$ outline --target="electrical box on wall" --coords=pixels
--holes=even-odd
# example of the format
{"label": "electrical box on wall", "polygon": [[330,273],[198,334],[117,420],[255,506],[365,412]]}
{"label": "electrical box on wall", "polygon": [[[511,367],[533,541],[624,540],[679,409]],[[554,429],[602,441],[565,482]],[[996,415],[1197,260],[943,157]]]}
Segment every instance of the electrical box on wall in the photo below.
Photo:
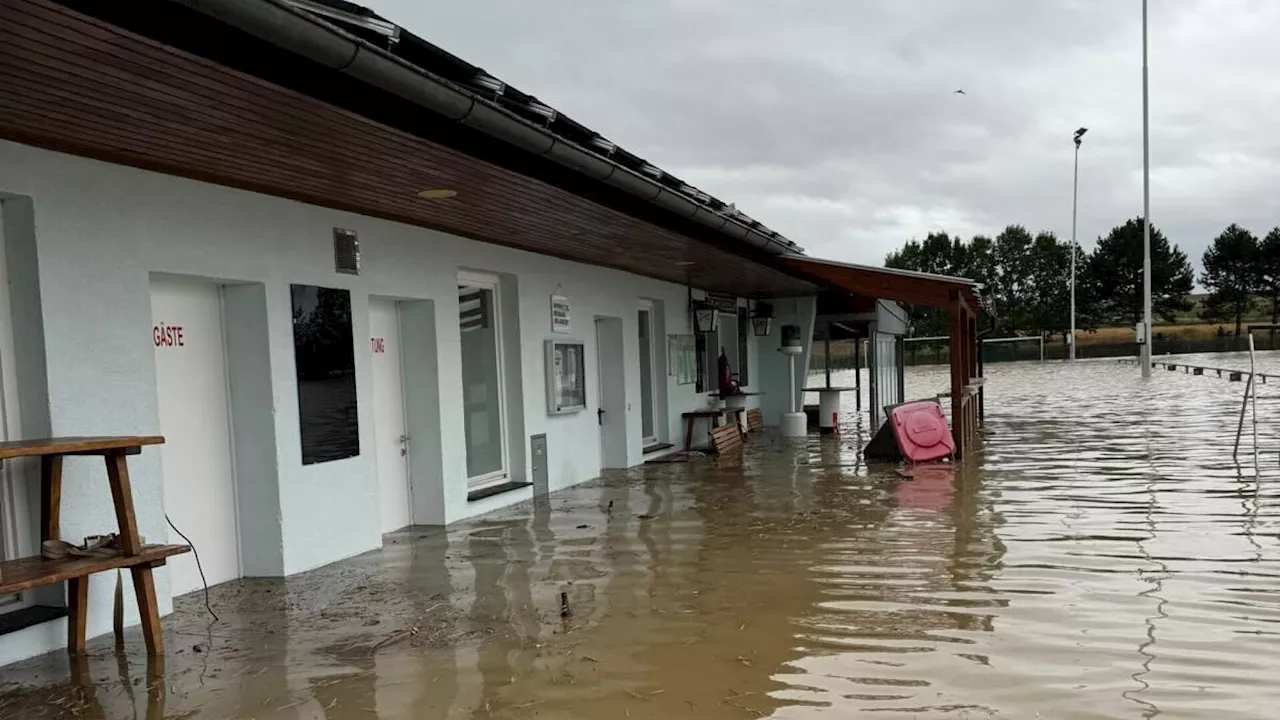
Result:
{"label": "electrical box on wall", "polygon": [[545,433],[530,436],[530,451],[532,475],[531,479],[534,487],[534,496],[546,495],[549,491],[549,477],[547,459],[547,438]]}

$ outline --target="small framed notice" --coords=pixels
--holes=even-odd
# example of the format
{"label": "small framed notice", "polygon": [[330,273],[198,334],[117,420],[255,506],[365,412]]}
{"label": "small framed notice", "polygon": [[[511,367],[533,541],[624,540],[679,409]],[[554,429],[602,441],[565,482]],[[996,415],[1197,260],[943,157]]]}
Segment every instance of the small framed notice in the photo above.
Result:
{"label": "small framed notice", "polygon": [[562,414],[578,412],[586,408],[586,390],[585,353],[583,343],[568,339],[546,341],[546,379],[548,414]]}
{"label": "small framed notice", "polygon": [[557,333],[568,334],[572,332],[570,312],[570,302],[568,296],[554,294],[550,296],[551,312],[551,328],[552,332]]}
{"label": "small framed notice", "polygon": [[676,377],[678,385],[692,384],[696,381],[697,365],[696,367],[695,339],[694,335],[668,335],[668,374]]}

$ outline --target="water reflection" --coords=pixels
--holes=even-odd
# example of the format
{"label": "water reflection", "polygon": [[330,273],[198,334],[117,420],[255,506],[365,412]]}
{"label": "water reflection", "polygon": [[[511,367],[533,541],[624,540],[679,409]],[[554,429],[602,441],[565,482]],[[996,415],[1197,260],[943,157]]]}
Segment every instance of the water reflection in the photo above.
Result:
{"label": "water reflection", "polygon": [[[1256,718],[1276,694],[1270,671],[1280,623],[1277,489],[1280,429],[1260,426],[1261,465],[1229,457],[1243,384],[1168,372],[1149,385],[1115,362],[992,366],[988,388],[988,431],[981,451],[955,467],[914,469],[862,464],[854,449],[866,442],[864,420],[846,407],[841,438],[753,438],[743,460],[643,467],[448,530],[416,529],[389,536],[386,549],[284,581],[250,580],[214,588],[222,622],[208,624],[197,597],[183,598],[165,627],[170,655],[149,676],[139,637],[131,632],[124,656],[103,639],[75,666],[58,653],[5,669],[0,679],[0,717],[469,718],[841,717],[880,712],[893,717]],[[945,367],[909,371],[908,397],[945,388]],[[1280,387],[1260,387],[1260,417],[1274,417]],[[1280,355],[1262,361],[1280,371]]]}

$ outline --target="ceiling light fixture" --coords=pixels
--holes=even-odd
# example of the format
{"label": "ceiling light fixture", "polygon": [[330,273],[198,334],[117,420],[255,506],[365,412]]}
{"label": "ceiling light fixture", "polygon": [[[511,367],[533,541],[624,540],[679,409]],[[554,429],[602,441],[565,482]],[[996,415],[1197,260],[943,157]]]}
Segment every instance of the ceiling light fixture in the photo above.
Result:
{"label": "ceiling light fixture", "polygon": [[456,190],[441,188],[432,188],[419,191],[417,194],[421,198],[434,200],[454,198],[458,194]]}

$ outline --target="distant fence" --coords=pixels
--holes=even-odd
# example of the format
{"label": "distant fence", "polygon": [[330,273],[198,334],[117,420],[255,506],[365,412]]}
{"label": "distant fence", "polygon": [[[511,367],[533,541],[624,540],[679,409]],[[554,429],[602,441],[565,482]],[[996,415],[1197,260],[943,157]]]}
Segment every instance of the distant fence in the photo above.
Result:
{"label": "distant fence", "polygon": [[[1151,354],[1160,355],[1181,355],[1196,352],[1249,352],[1249,336],[1186,338],[1157,338]],[[982,343],[982,363],[1013,363],[1020,360],[1039,360],[1039,344],[1031,342],[1006,342],[1002,343]],[[902,351],[907,365],[944,365],[951,362],[947,341],[905,342]],[[1138,342],[1099,342],[1076,347],[1075,357],[1138,357]],[[831,342],[831,370],[850,370],[854,364],[854,347],[850,341]],[[1253,345],[1256,350],[1280,350],[1280,331],[1273,338],[1270,332],[1253,332]],[[1066,360],[1066,345],[1059,339],[1044,342],[1044,360]],[[808,372],[816,376],[822,374],[823,362],[823,343],[814,343]],[[867,366],[867,352],[861,352],[861,366]]]}
{"label": "distant fence", "polygon": [[[1176,337],[1158,338],[1152,344],[1153,355],[1248,351],[1247,335],[1188,339]],[[1031,343],[1008,343],[1004,344],[984,344],[983,349],[983,363],[1039,360],[1039,347]],[[943,364],[949,362],[949,351],[946,342],[908,344],[906,350],[906,364],[911,365]],[[1077,346],[1077,358],[1098,358],[1138,356],[1140,346],[1135,342],[1123,343],[1083,343]],[[1255,333],[1255,350],[1280,350],[1280,332],[1273,338],[1270,333]],[[1045,360],[1065,360],[1068,356],[1068,347],[1058,340],[1044,344]]]}
{"label": "distant fence", "polygon": [[[1153,345],[1153,355],[1248,351],[1247,335],[1188,339],[1173,337],[1156,339]],[[1041,348],[1036,343],[989,343],[983,345],[983,362],[990,363],[1021,361],[1039,361]],[[946,341],[904,343],[905,365],[945,364],[949,362],[949,349]],[[1077,358],[1137,357],[1140,348],[1135,342],[1124,343],[1093,343],[1078,345]],[[854,368],[852,345],[843,341],[832,343],[831,370],[845,370]],[[1280,332],[1273,338],[1270,332],[1255,332],[1255,349],[1260,351],[1280,349]],[[1067,346],[1057,339],[1044,343],[1045,360],[1066,360],[1068,353]],[[821,344],[814,344],[810,372],[819,375],[823,366],[823,349]],[[866,352],[862,356],[862,367],[866,367]]]}

